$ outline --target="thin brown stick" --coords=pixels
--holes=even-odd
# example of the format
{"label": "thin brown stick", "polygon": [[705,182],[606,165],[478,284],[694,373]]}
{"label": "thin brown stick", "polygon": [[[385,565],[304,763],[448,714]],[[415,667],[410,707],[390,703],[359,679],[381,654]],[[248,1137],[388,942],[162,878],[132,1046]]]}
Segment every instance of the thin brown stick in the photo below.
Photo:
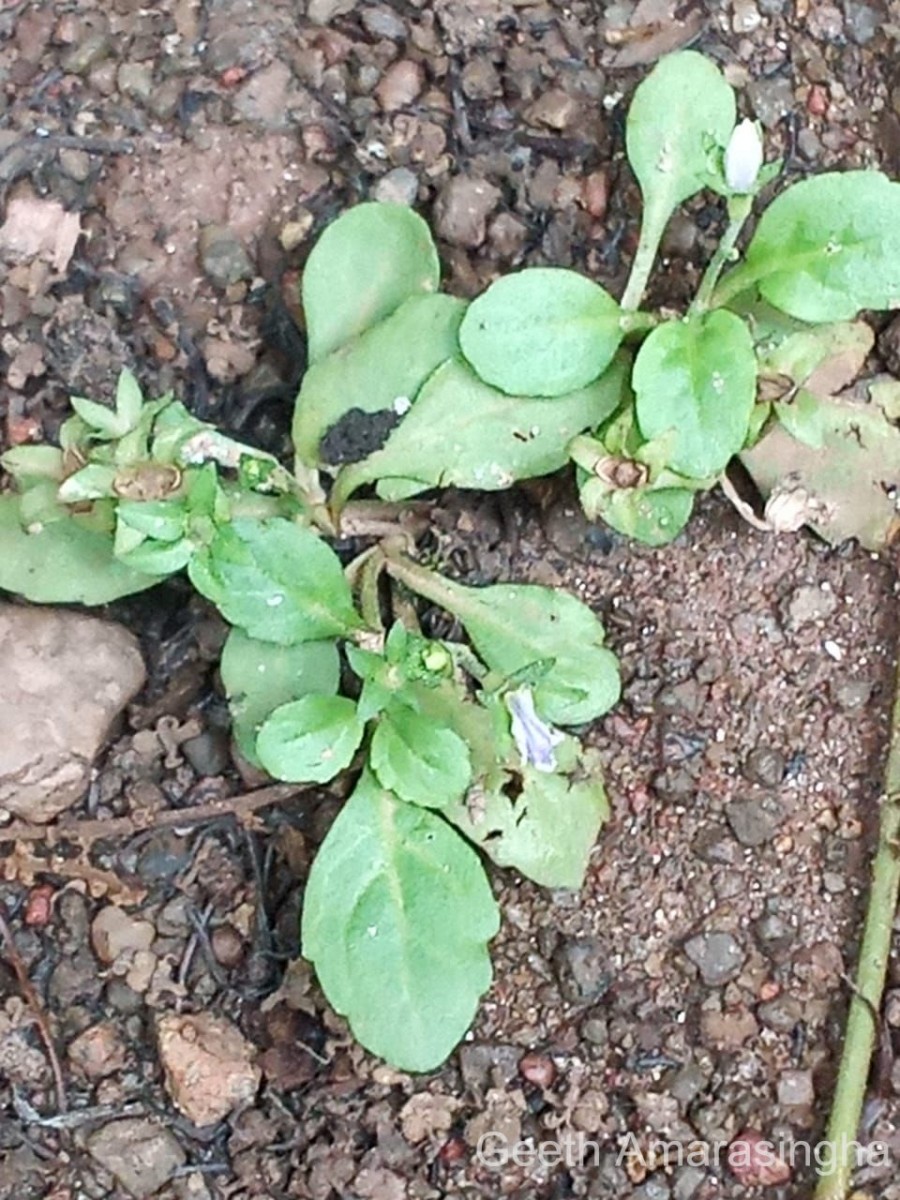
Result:
{"label": "thin brown stick", "polygon": [[4,956],[15,974],[21,993],[31,1011],[47,1052],[57,1097],[57,1106],[60,1113],[67,1112],[67,1102],[63,1075],[46,1012],[40,997],[30,979],[26,968],[18,951],[13,934],[1,907],[0,910],[0,940],[4,945]]}
{"label": "thin brown stick", "polygon": [[311,789],[285,784],[277,784],[247,793],[181,809],[169,809],[145,814],[102,820],[86,820],[63,822],[55,825],[41,826],[26,822],[15,822],[0,829],[0,841],[44,842],[51,846],[63,842],[76,842],[85,846],[100,840],[129,837],[155,829],[187,826],[224,816],[233,816],[240,820],[260,809],[295,798]]}

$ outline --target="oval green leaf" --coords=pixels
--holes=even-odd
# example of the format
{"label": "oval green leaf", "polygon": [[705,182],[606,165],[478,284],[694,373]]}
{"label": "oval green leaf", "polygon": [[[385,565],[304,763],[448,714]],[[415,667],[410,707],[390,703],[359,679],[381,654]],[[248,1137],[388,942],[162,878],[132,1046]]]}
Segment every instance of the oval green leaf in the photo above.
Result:
{"label": "oval green leaf", "polygon": [[440,271],[437,251],[425,220],[402,204],[369,202],[357,205],[341,215],[320,236],[307,261],[302,280],[302,299],[306,322],[310,363],[315,363],[394,312],[408,297],[438,289]]}
{"label": "oval green leaf", "polygon": [[451,728],[439,726],[422,714],[400,704],[392,706],[382,718],[373,734],[369,755],[370,766],[381,784],[407,802],[433,808],[441,808],[462,798],[471,781],[472,771],[468,746]]}
{"label": "oval green leaf", "polygon": [[600,519],[617,532],[651,546],[662,546],[672,541],[685,527],[692,512],[695,492],[682,488],[642,488],[610,491],[608,486],[593,478],[585,478],[580,487],[580,498],[586,514],[592,520]]}
{"label": "oval green leaf", "polygon": [[636,359],[632,379],[636,397],[636,412],[642,435],[648,439],[671,437],[668,465],[676,473],[699,479],[718,474],[744,445],[755,400],[756,361],[752,339],[744,321],[731,312],[720,310],[699,317],[667,322],[653,330],[642,345]]}
{"label": "oval green leaf", "polygon": [[584,389],[552,399],[510,396],[483,382],[466,363],[457,358],[440,366],[424,384],[412,408],[384,446],[362,462],[345,467],[336,478],[335,501],[338,507],[365,482],[387,481],[378,491],[383,498],[399,499],[429,487],[458,487],[492,491],[508,488],[515,481],[550,474],[567,463],[567,445],[574,436],[605,421],[621,402],[628,369],[618,358],[602,377]]}
{"label": "oval green leaf", "polygon": [[600,773],[599,757],[595,751],[584,751],[579,766],[578,777],[543,773],[525,766],[512,800],[507,793],[509,778],[480,799],[477,816],[473,817],[466,803],[456,804],[445,812],[446,817],[502,867],[512,867],[539,885],[550,888],[578,888],[582,885],[590,854],[602,825],[609,815],[609,807]]}
{"label": "oval green leaf", "polygon": [[710,183],[716,151],[725,147],[735,124],[736,108],[733,90],[712,61],[695,51],[683,51],[663,57],[636,89],[627,117],[626,142],[628,159],[640,185],[644,201],[642,239],[655,247],[674,208]]}
{"label": "oval green leaf", "polygon": [[745,263],[723,282],[723,288],[732,295],[744,280],[747,286],[756,283],[763,296],[779,309],[801,320],[817,322],[853,319],[861,309],[889,309],[900,307],[900,184],[873,170],[822,174],[800,182],[781,193],[763,213],[747,251]]}
{"label": "oval green leaf", "polygon": [[[449,295],[418,296],[406,301],[395,313],[331,356],[313,365],[304,377],[294,414],[293,441],[300,460],[312,466],[320,462],[320,443],[326,432],[351,410],[372,414],[407,407],[434,369],[458,352],[458,331],[466,303]],[[367,452],[354,453],[354,442],[365,445],[352,430],[348,431],[347,460],[352,461]]]}
{"label": "oval green leaf", "polygon": [[364,734],[364,724],[358,719],[355,702],[345,697],[333,696],[307,695],[298,700],[281,705],[263,722],[256,739],[256,749],[259,760],[267,771],[276,778],[289,782],[308,782],[323,783],[332,779],[350,764]]}
{"label": "oval green leaf", "polygon": [[536,585],[502,584],[479,588],[458,584],[418,567],[393,560],[390,571],[403,582],[459,618],[484,664],[510,678],[540,664],[544,668],[534,689],[536,709],[543,719],[560,724],[582,724],[606,712],[619,700],[620,681],[616,657],[603,646],[603,626],[588,606],[569,594]]}
{"label": "oval green leaf", "polygon": [[469,305],[458,335],[463,353],[481,380],[507,393],[516,396],[553,397],[581,389],[599,377],[611,360],[623,338],[618,304],[603,288],[575,272],[556,268],[532,268],[501,277]]}
{"label": "oval green leaf", "polygon": [[447,823],[428,810],[400,802],[365,773],[324,840],[313,864],[304,896],[301,939],[303,955],[314,964],[321,986],[335,1010],[346,1016],[356,1038],[368,1049],[403,1070],[426,1071],[439,1067],[464,1035],[492,978],[487,944],[500,927],[498,909],[477,854]]}
{"label": "oval green leaf", "polygon": [[239,519],[219,527],[210,545],[196,552],[189,565],[189,577],[198,591],[212,601],[229,623],[244,629],[250,636],[284,645],[345,635],[362,626],[339,560],[333,550],[312,531],[282,517],[263,520]]}
{"label": "oval green leaf", "polygon": [[18,594],[35,603],[78,603],[86,605],[101,605],[130,594],[141,592],[160,582],[160,575],[149,575],[129,567],[113,556],[113,535],[90,528],[78,517],[64,517],[46,524],[39,532],[29,533],[22,528],[19,516],[19,497],[3,495],[0,499],[0,589]]}
{"label": "oval green leaf", "polygon": [[310,694],[333,695],[338,691],[340,671],[339,653],[335,641],[313,641],[285,647],[250,637],[240,629],[232,629],[223,647],[220,670],[232,717],[234,738],[243,757],[253,765],[261,766],[256,751],[256,739],[261,724],[277,707]]}

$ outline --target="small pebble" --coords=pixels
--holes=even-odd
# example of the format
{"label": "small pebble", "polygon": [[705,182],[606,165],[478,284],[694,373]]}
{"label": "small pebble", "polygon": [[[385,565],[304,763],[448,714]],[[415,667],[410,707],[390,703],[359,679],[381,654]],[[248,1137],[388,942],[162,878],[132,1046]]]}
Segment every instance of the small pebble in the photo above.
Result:
{"label": "small pebble", "polygon": [[687,956],[698,968],[704,983],[710,987],[718,987],[736,977],[745,959],[745,953],[736,938],[731,933],[715,931],[694,936],[685,944],[684,951]]}
{"label": "small pebble", "polygon": [[519,1063],[519,1072],[524,1079],[540,1088],[545,1090],[551,1087],[556,1077],[556,1068],[552,1059],[547,1056],[536,1053],[529,1053],[522,1058]]}

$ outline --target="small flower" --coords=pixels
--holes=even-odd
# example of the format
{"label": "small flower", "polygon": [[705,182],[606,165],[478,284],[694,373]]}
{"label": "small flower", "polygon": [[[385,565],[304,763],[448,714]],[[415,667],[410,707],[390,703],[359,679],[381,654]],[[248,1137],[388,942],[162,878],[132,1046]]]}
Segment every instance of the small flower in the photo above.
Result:
{"label": "small flower", "polygon": [[522,688],[506,695],[505,700],[512,719],[511,726],[513,737],[524,764],[534,766],[538,771],[553,773],[557,767],[554,747],[564,740],[563,734],[541,720],[536,714],[531,689]]}
{"label": "small flower", "polygon": [[763,162],[763,146],[756,124],[747,118],[734,128],[724,155],[724,171],[727,184],[731,191],[740,194],[750,193],[753,189]]}

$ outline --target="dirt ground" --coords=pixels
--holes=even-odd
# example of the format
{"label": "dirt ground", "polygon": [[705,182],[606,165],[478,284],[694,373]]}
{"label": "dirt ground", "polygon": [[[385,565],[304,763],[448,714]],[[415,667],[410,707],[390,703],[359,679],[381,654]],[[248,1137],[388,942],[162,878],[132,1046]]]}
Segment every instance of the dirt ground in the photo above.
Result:
{"label": "dirt ground", "polygon": [[[510,875],[492,875],[505,920],[493,947],[496,977],[469,1038],[439,1073],[415,1078],[391,1070],[356,1047],[295,958],[297,915],[307,866],[340,801],[320,794],[268,811],[250,831],[226,820],[102,843],[51,874],[9,843],[0,898],[57,1035],[69,1111],[62,1115],[43,1045],[33,1029],[0,1059],[0,1197],[69,1199],[129,1196],[117,1178],[169,1164],[156,1194],[165,1199],[240,1198],[615,1197],[619,1200],[738,1200],[753,1192],[720,1158],[704,1168],[650,1155],[653,1140],[725,1147],[752,1129],[774,1141],[817,1138],[824,1125],[848,999],[884,755],[898,610],[896,561],[750,530],[721,499],[707,499],[673,547],[649,551],[585,522],[563,482],[498,499],[450,494],[436,500],[431,548],[467,580],[525,579],[570,588],[603,615],[625,679],[623,703],[588,735],[603,752],[613,813],[580,893],[547,893]],[[619,292],[636,239],[637,192],[623,159],[624,114],[633,85],[661,53],[690,44],[717,60],[789,174],[871,164],[900,175],[900,4],[769,0],[705,3],[496,0],[165,0],[145,8],[133,0],[0,3],[0,211],[14,200],[60,202],[46,255],[0,267],[0,416],[3,445],[53,438],[71,392],[102,396],[125,363],[154,391],[172,387],[200,415],[276,451],[286,451],[291,406],[303,365],[296,283],[314,237],[347,204],[367,196],[412,202],[435,222],[450,290],[471,296],[498,272],[523,263],[576,266]],[[214,672],[222,627],[178,580],[109,610],[140,637],[151,674],[79,811],[100,819],[244,791],[228,753],[227,715]],[[174,1108],[159,1063],[160,1020],[174,1013],[227,1016],[258,1050],[264,1076],[256,1103],[200,1129]],[[704,197],[671,222],[654,299],[677,305],[696,282],[724,213]],[[900,1068],[867,1105],[863,1135],[891,1148],[893,1164],[862,1169],[856,1184],[873,1200],[900,1199]],[[493,1132],[513,1144],[583,1137],[583,1162],[492,1165],[477,1158],[478,1139]],[[26,1021],[16,980],[0,961],[0,1036]],[[808,1196],[812,1173],[799,1163],[769,1194]],[[887,1030],[900,1040],[900,960],[893,963]]]}

